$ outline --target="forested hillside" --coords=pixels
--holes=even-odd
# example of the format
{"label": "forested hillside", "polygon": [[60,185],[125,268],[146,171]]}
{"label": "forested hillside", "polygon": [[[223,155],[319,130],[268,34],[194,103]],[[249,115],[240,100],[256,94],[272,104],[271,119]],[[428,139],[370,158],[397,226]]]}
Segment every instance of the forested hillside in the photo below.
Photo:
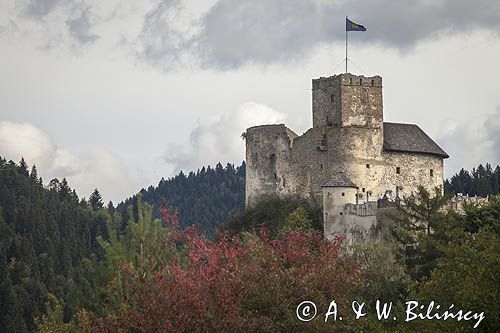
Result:
{"label": "forested hillside", "polygon": [[454,194],[461,193],[464,195],[475,196],[475,195],[485,197],[489,195],[500,193],[500,167],[498,164],[495,169],[488,162],[484,167],[481,163],[477,168],[473,168],[471,172],[463,169],[445,181],[445,192]]}
{"label": "forested hillside", "polygon": [[[244,211],[245,185],[245,162],[236,168],[231,164],[227,164],[225,169],[219,162],[214,169],[209,166],[195,172],[190,172],[187,176],[182,172],[172,178],[166,180],[162,179],[156,187],[151,186],[140,191],[144,202],[153,204],[153,217],[160,217],[160,208],[164,198],[167,205],[179,211],[181,226],[197,225],[199,229],[210,233],[221,224],[225,224],[230,214]],[[124,213],[124,207],[136,202],[138,196],[133,196],[119,205],[118,210]]]}
{"label": "forested hillside", "polygon": [[103,251],[97,243],[97,237],[108,238],[108,226],[113,220],[113,210],[104,209],[97,192],[93,196],[93,205],[81,200],[65,181],[52,180],[47,188],[43,186],[34,166],[30,173],[24,159],[17,165],[0,157],[0,332],[22,332],[35,330],[34,317],[38,317],[46,312],[46,303],[51,294],[64,302],[64,317],[69,318],[73,315],[73,309],[89,304],[90,300],[85,294],[90,287],[87,277],[89,272],[85,267],[85,260]]}
{"label": "forested hillside", "polygon": [[[105,207],[97,189],[88,200],[80,199],[65,181],[54,179],[44,186],[34,166],[30,171],[24,160],[17,164],[0,157],[0,332],[81,332],[147,329],[158,330],[167,327],[187,332],[203,327],[221,331],[304,331],[304,327],[294,316],[294,306],[306,295],[327,302],[333,293],[327,286],[344,286],[334,294],[346,301],[359,297],[370,303],[381,295],[388,300],[394,301],[397,312],[407,298],[416,294],[423,299],[433,299],[443,304],[452,303],[486,313],[479,331],[497,331],[499,324],[495,313],[498,296],[498,259],[500,199],[492,198],[486,206],[467,206],[464,216],[439,211],[439,207],[446,199],[439,195],[432,199],[427,193],[412,199],[415,211],[403,212],[402,216],[419,216],[414,212],[426,212],[421,221],[430,221],[433,233],[418,235],[412,233],[411,219],[403,219],[395,244],[387,244],[380,248],[356,247],[352,256],[340,255],[342,236],[336,242],[324,242],[321,233],[321,209],[315,202],[296,198],[267,200],[243,214],[234,214],[228,223],[228,216],[244,209],[245,165],[208,168],[160,181],[157,187],[149,187],[120,205],[121,214],[110,203]],[[483,195],[498,193],[500,168],[487,164],[469,172],[462,170],[445,182],[447,191]],[[349,319],[344,324],[356,325],[369,331],[382,331],[407,328],[405,323],[393,322],[384,323],[372,318],[362,322]],[[430,322],[413,323],[415,331],[457,331],[471,324]],[[196,224],[203,231],[212,231],[223,223],[228,236],[208,239],[201,233],[190,228],[177,228],[180,220],[180,227]],[[415,245],[410,256],[404,251],[408,242]],[[325,324],[320,320],[313,323],[320,330]]]}
{"label": "forested hillside", "polygon": [[[177,215],[167,208],[162,208],[162,220],[152,220],[151,205],[143,204],[139,194],[136,204],[137,219],[132,219],[124,231],[100,243],[104,250],[101,267],[107,268],[107,274],[96,286],[104,297],[94,298],[93,311],[84,306],[69,323],[62,322],[60,309],[56,305],[40,320],[39,332],[322,332],[499,332],[500,322],[498,311],[500,264],[500,199],[494,197],[484,206],[466,206],[464,215],[442,211],[439,206],[448,199],[437,188],[433,195],[421,187],[415,195],[407,199],[394,216],[398,222],[392,243],[353,243],[352,253],[343,250],[343,235],[327,242],[319,231],[314,230],[313,219],[304,207],[299,207],[290,212],[273,235],[264,228],[209,240],[194,228],[178,229]],[[392,320],[380,320],[375,313],[376,301],[390,302]],[[407,306],[409,300],[416,300],[423,310],[414,312],[423,317],[427,311],[430,320],[408,319]],[[325,315],[333,299],[342,310],[342,321]],[[354,299],[366,309],[362,318],[356,318],[349,308]],[[298,311],[304,300],[311,300],[319,312]],[[256,209],[249,218],[266,215],[269,205],[263,201],[264,207]],[[450,320],[439,320],[446,309],[452,315]],[[284,201],[284,206],[291,207],[290,201]],[[286,210],[277,205],[281,215]]]}

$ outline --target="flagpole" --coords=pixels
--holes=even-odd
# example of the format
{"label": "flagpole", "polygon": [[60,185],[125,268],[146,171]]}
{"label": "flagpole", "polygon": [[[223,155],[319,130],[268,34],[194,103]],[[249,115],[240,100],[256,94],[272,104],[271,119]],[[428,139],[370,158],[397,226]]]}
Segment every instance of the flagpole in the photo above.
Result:
{"label": "flagpole", "polygon": [[[346,29],[345,35],[346,33],[345,42],[345,50],[346,54],[345,56],[346,66],[345,73],[349,72],[348,71],[348,40],[348,36],[347,25],[345,31]],[[347,24],[347,20],[348,18],[346,15],[346,24]]]}

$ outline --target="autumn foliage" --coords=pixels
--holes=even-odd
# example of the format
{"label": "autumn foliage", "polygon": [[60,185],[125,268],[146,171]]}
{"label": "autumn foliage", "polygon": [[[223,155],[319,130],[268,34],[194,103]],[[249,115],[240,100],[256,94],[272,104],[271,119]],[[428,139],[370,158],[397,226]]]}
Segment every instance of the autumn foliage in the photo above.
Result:
{"label": "autumn foliage", "polygon": [[[141,208],[138,225],[144,235],[137,234],[136,248],[138,252],[136,261],[123,261],[118,268],[117,275],[108,286],[108,303],[103,315],[94,317],[94,330],[100,331],[171,332],[239,332],[258,331],[262,332],[318,330],[319,328],[340,329],[339,324],[325,323],[322,318],[309,323],[302,323],[296,318],[295,309],[302,300],[313,300],[325,313],[331,299],[347,302],[353,285],[358,283],[360,276],[355,262],[347,256],[342,254],[342,237],[328,243],[317,231],[290,232],[277,239],[271,239],[264,229],[230,238],[221,234],[217,240],[209,240],[195,228],[179,229],[178,216],[164,206],[162,210],[164,228],[153,225]],[[161,250],[151,244],[160,244]],[[160,261],[166,264],[159,266]]]}

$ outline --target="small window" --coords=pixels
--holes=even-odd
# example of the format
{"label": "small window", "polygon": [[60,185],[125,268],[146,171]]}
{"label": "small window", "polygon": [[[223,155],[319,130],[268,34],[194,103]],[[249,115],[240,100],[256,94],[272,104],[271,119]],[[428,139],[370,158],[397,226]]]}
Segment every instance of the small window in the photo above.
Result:
{"label": "small window", "polygon": [[335,96],[332,94],[330,97],[331,102],[334,102],[335,100]]}
{"label": "small window", "polygon": [[397,175],[401,174],[401,170],[400,167],[396,167],[396,174],[399,174]]}
{"label": "small window", "polygon": [[270,155],[270,161],[273,162],[275,161],[276,157],[277,156],[273,153],[271,154]]}
{"label": "small window", "polygon": [[362,188],[362,192],[365,192],[365,188]]}
{"label": "small window", "polygon": [[274,173],[274,178],[277,179],[277,175],[278,174]]}
{"label": "small window", "polygon": [[370,169],[370,164],[366,164],[366,168],[369,169]]}
{"label": "small window", "polygon": [[362,78],[360,78],[360,85],[362,85]]}
{"label": "small window", "polygon": [[340,215],[343,215],[343,212],[340,212]]}
{"label": "small window", "polygon": [[371,86],[374,86],[374,79],[371,79]]}
{"label": "small window", "polygon": [[328,115],[326,118],[327,124],[327,126],[332,126],[332,121]]}
{"label": "small window", "polygon": [[323,169],[324,165],[322,164],[320,164],[320,169]]}
{"label": "small window", "polygon": [[345,196],[345,192],[342,192],[341,195],[344,196]]}
{"label": "small window", "polygon": [[352,85],[352,78],[349,78],[349,84]]}
{"label": "small window", "polygon": [[434,172],[433,169],[430,169],[430,176],[433,177],[434,176]]}

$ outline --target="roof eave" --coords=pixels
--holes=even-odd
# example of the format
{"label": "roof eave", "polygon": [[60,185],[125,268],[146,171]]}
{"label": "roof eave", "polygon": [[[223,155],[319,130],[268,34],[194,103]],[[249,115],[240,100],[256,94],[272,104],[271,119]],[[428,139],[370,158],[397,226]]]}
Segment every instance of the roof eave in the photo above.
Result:
{"label": "roof eave", "polygon": [[428,155],[436,156],[445,159],[451,157],[446,153],[442,153],[430,152],[412,151],[407,150],[389,149],[384,146],[384,148],[383,146],[384,151],[393,152],[398,152],[415,154]]}

